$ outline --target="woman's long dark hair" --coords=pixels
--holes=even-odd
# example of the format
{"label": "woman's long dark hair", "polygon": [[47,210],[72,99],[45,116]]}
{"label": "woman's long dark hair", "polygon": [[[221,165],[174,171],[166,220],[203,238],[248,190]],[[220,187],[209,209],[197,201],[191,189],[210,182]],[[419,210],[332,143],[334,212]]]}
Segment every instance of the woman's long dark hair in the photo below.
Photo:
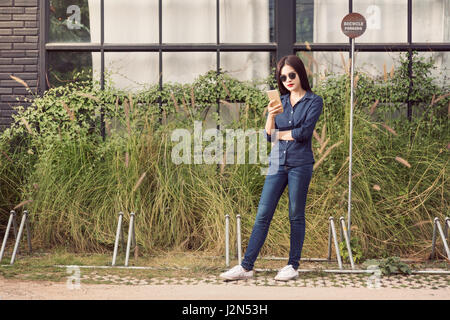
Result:
{"label": "woman's long dark hair", "polygon": [[289,55],[281,58],[277,64],[276,73],[276,78],[278,85],[279,90],[281,95],[288,94],[289,92],[284,86],[280,79],[281,70],[286,64],[292,67],[300,77],[300,83],[302,88],[307,91],[311,91],[310,86],[305,67],[302,61],[298,56],[294,55]]}

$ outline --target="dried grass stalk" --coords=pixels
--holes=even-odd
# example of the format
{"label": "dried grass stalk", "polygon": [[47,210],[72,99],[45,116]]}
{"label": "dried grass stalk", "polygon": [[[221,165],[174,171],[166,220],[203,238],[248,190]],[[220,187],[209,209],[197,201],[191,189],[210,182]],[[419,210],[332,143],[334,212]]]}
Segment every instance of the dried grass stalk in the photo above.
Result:
{"label": "dried grass stalk", "polygon": [[435,101],[435,94],[433,94],[431,102],[431,106],[434,105]]}
{"label": "dried grass stalk", "polygon": [[137,189],[142,183],[146,175],[146,172],[144,172],[138,180],[135,185],[132,191],[134,193]]}
{"label": "dried grass stalk", "polygon": [[221,103],[228,107],[228,109],[229,107],[231,111],[232,106],[233,105],[229,102],[225,100],[219,100],[220,102]]}
{"label": "dried grass stalk", "polygon": [[28,89],[30,89],[26,82],[18,77],[11,75],[10,74],[10,78],[17,82],[21,84]]}
{"label": "dried grass stalk", "polygon": [[310,45],[308,41],[303,42],[305,43],[307,50],[311,50],[311,49]]}
{"label": "dried grass stalk", "polygon": [[225,169],[226,161],[226,151],[223,156],[222,165],[221,163],[220,173],[223,174]]}
{"label": "dried grass stalk", "polygon": [[232,96],[231,95],[226,85],[222,79],[221,82],[221,83],[228,97]]}
{"label": "dried grass stalk", "polygon": [[182,103],[184,110],[186,114],[191,116],[192,117],[191,113],[187,105],[186,101],[184,97],[184,94],[182,98]]}
{"label": "dried grass stalk", "polygon": [[129,155],[128,150],[125,154],[125,167],[128,168],[129,164]]}
{"label": "dried grass stalk", "polygon": [[133,113],[134,109],[134,104],[133,99],[131,94],[130,92],[128,96],[129,100],[130,108],[130,112]]}
{"label": "dried grass stalk", "polygon": [[359,74],[357,74],[354,79],[353,87],[356,88],[357,88],[357,84],[359,79]]}
{"label": "dried grass stalk", "polygon": [[192,86],[191,89],[191,104],[192,110],[195,110],[195,101],[194,90]]}
{"label": "dried grass stalk", "polygon": [[392,79],[394,76],[394,65],[392,65],[390,72],[390,78]]}
{"label": "dried grass stalk", "polygon": [[28,122],[25,118],[22,117],[21,120],[22,122],[25,126],[27,130],[30,134],[33,134],[33,132]]}
{"label": "dried grass stalk", "polygon": [[29,203],[34,202],[32,201],[34,200],[31,199],[23,201],[13,208],[13,210],[15,210],[24,206]]}
{"label": "dried grass stalk", "polygon": [[2,154],[12,163],[13,163],[13,160],[3,151],[1,151]]}
{"label": "dried grass stalk", "polygon": [[124,108],[126,120],[127,130],[129,135],[131,135],[131,126],[130,122],[129,107],[128,102],[125,98],[124,103]]}
{"label": "dried grass stalk", "polygon": [[93,100],[99,103],[100,103],[100,99],[90,94],[82,92],[75,92],[76,95],[82,96]]}
{"label": "dried grass stalk", "polygon": [[317,170],[315,169],[321,164],[331,151],[332,150],[337,147],[341,144],[343,143],[343,141],[339,141],[326,150],[326,151],[323,155],[314,165],[313,170]]}
{"label": "dried grass stalk", "polygon": [[385,64],[384,62],[383,67],[384,80],[386,83],[388,79],[386,67],[386,62]]}
{"label": "dried grass stalk", "polygon": [[370,109],[369,113],[371,116],[374,112],[379,102],[379,99],[377,99],[372,105]]}
{"label": "dried grass stalk", "polygon": [[139,253],[139,248],[137,244],[136,243],[134,250],[134,259],[138,259]]}
{"label": "dried grass stalk", "polygon": [[321,145],[321,147],[318,152],[320,153],[318,154],[322,154],[323,151],[327,145],[330,140],[330,138],[327,138],[325,142]]}
{"label": "dried grass stalk", "polygon": [[175,109],[178,114],[180,111],[178,103],[176,100],[175,96],[174,95],[172,91],[170,95],[171,97],[171,98],[174,103]]}
{"label": "dried grass stalk", "polygon": [[309,60],[312,61],[312,64],[313,62],[316,67],[318,71],[319,67],[318,69],[318,64],[316,60],[317,59],[314,59],[313,55],[305,52],[303,54],[307,57],[308,57]]}
{"label": "dried grass stalk", "polygon": [[168,123],[167,122],[167,119],[166,112],[164,109],[162,112],[162,119],[164,124]]}
{"label": "dried grass stalk", "polygon": [[395,135],[396,136],[397,136],[399,135],[395,132],[396,131],[384,123],[380,124],[387,130],[391,133]]}
{"label": "dried grass stalk", "polygon": [[323,143],[323,141],[314,128],[313,133],[314,138],[320,143],[318,144],[322,145]]}
{"label": "dried grass stalk", "polygon": [[411,165],[404,159],[398,156],[397,157],[396,155],[395,160],[398,162],[404,165],[409,168],[411,168]]}
{"label": "dried grass stalk", "polygon": [[312,75],[312,71],[310,69],[310,60],[307,66],[305,66],[305,70],[307,74],[307,76]]}
{"label": "dried grass stalk", "polygon": [[109,137],[111,134],[111,126],[109,121],[105,121],[105,125],[106,133]]}
{"label": "dried grass stalk", "polygon": [[62,103],[62,104],[64,108],[68,114],[70,120],[73,121],[75,120],[75,116],[73,112],[67,105],[63,100]]}
{"label": "dried grass stalk", "polygon": [[308,65],[306,67],[307,74],[310,75],[312,74],[311,68],[312,60],[308,59]]}
{"label": "dried grass stalk", "polygon": [[362,175],[363,173],[364,172],[360,172],[358,173],[357,173],[353,175],[352,174],[352,179],[354,179]]}
{"label": "dried grass stalk", "polygon": [[326,124],[325,122],[323,128],[322,126],[321,138],[322,142],[325,138],[326,136]]}
{"label": "dried grass stalk", "polygon": [[341,60],[344,71],[346,72],[347,68],[347,67],[344,56],[342,52],[340,52]]}
{"label": "dried grass stalk", "polygon": [[438,97],[435,101],[434,99],[434,103],[436,103],[443,99],[444,99],[449,96],[450,96],[450,92],[448,93],[447,93]]}

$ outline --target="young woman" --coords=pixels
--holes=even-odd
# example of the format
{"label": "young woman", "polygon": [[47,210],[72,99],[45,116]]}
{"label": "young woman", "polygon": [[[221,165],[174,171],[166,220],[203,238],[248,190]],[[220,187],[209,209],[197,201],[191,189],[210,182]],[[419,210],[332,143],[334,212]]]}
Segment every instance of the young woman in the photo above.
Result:
{"label": "young woman", "polygon": [[255,221],[243,262],[219,276],[226,280],[236,280],[252,278],[254,263],[266,238],[274,212],[281,196],[287,185],[289,193],[290,247],[288,264],[276,274],[275,280],[285,281],[298,278],[298,268],[302,250],[305,233],[305,209],[308,190],[315,162],[311,146],[313,131],[322,111],[323,101],[321,97],[315,94],[311,90],[303,62],[295,54],[281,58],[277,65],[276,76],[281,97],[282,106],[274,100],[269,102],[265,132],[268,141],[278,143],[278,148],[273,148],[269,158],[269,173],[266,177],[259,203]]}

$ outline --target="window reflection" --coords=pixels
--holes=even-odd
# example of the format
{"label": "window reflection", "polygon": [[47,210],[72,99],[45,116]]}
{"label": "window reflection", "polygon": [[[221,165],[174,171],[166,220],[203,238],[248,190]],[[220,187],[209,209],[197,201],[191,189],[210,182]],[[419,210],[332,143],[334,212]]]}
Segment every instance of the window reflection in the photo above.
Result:
{"label": "window reflection", "polygon": [[[47,84],[50,88],[64,85],[75,80],[82,80],[93,79],[98,81],[100,77],[100,72],[92,73],[92,63],[93,59],[100,60],[100,53],[94,52],[95,53],[85,52],[48,52],[48,59]],[[79,73],[82,75],[77,75]]]}
{"label": "window reflection", "polygon": [[[96,25],[98,29],[100,24],[100,15],[92,16],[91,14],[90,7],[93,2],[97,2],[99,0],[51,0],[49,6],[49,42],[91,42],[91,23]],[[99,36],[99,30],[97,31]]]}

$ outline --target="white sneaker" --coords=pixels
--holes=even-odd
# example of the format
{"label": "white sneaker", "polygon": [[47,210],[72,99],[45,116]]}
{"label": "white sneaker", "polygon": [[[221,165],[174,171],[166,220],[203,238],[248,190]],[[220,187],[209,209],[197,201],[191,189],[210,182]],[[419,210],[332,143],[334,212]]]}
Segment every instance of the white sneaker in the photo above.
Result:
{"label": "white sneaker", "polygon": [[299,270],[295,270],[292,265],[288,265],[286,266],[280,270],[274,279],[277,280],[282,281],[286,281],[291,280],[297,278],[299,274],[298,271]]}
{"label": "white sneaker", "polygon": [[227,280],[243,280],[248,279],[253,277],[253,270],[249,271],[247,271],[240,265],[238,265],[221,274],[220,275],[221,278]]}

